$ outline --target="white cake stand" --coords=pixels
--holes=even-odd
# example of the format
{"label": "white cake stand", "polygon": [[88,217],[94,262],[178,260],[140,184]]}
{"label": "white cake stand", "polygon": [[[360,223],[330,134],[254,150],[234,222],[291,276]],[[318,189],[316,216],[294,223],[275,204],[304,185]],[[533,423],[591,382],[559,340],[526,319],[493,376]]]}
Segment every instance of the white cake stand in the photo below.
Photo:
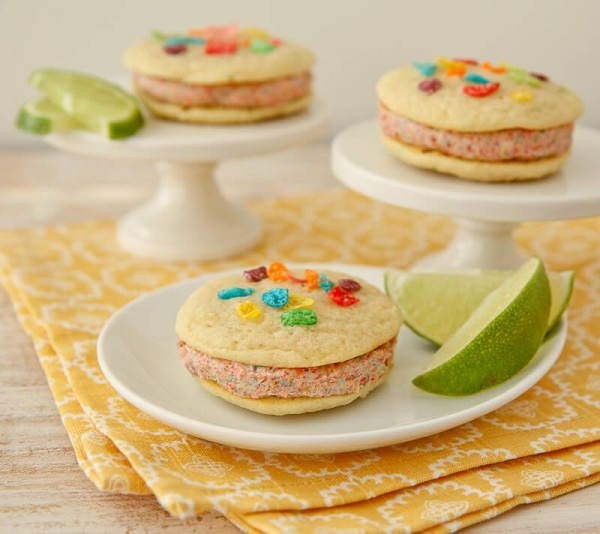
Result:
{"label": "white cake stand", "polygon": [[332,168],[338,179],[351,189],[378,200],[395,205],[422,211],[452,216],[458,228],[454,239],[444,251],[425,258],[414,268],[444,270],[477,268],[496,269],[510,269],[518,266],[524,259],[513,242],[512,232],[520,222],[581,218],[600,214],[600,132],[580,126],[576,128],[572,155],[562,171],[548,178],[537,181],[494,184],[472,182],[409,166],[388,153],[381,141],[377,121],[373,120],[349,127],[334,138],[332,153]]}
{"label": "white cake stand", "polygon": [[247,125],[214,126],[210,125],[191,125],[160,120],[148,116],[145,127],[136,135],[124,140],[110,141],[82,130],[45,136],[47,143],[62,150],[94,157],[155,162],[161,179],[157,192],[150,201],[126,215],[118,224],[118,238],[122,247],[135,255],[161,260],[206,260],[226,257],[253,247],[261,237],[261,227],[257,218],[242,207],[227,200],[219,190],[215,181],[215,169],[220,161],[278,151],[313,141],[325,133],[329,125],[330,115],[325,103],[317,99],[306,112],[283,119]]}

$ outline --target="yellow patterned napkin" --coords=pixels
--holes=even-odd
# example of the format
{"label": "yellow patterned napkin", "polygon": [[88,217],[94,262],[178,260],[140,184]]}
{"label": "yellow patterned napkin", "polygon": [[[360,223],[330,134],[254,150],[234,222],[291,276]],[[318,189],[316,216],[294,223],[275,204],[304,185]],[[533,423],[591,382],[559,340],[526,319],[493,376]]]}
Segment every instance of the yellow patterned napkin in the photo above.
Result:
{"label": "yellow patterned napkin", "polygon": [[516,238],[526,253],[540,255],[551,270],[577,270],[576,286],[569,314],[569,336],[563,353],[548,375],[526,393],[500,410],[449,431],[400,445],[349,453],[313,455],[278,454],[243,450],[208,442],[169,428],[142,413],[119,396],[106,381],[96,362],[96,340],[103,323],[122,305],[146,291],[204,273],[274,261],[360,263],[405,268],[425,254],[444,246],[455,231],[449,219],[386,206],[347,191],[330,191],[257,203],[251,206],[264,222],[266,233],[262,244],[250,253],[224,261],[196,263],[154,262],[133,257],[117,249],[114,222],[98,222],[44,229],[0,231],[1,276],[24,328],[32,337],[58,407],[82,468],[99,489],[125,493],[154,493],[166,510],[183,519],[214,507],[248,532],[331,532],[346,528],[353,532],[452,531],[493,517],[519,504],[545,500],[600,480],[600,357],[600,219],[522,225]]}

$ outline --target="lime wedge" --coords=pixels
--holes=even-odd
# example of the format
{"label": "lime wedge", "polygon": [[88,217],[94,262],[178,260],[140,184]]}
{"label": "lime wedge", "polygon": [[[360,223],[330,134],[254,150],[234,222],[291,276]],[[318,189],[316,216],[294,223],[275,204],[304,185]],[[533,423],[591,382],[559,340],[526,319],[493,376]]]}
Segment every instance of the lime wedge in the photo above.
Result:
{"label": "lime wedge", "polygon": [[45,69],[40,69],[33,72],[29,80],[31,84],[42,92],[45,97],[86,128],[91,131],[110,139],[124,138],[132,135],[144,125],[144,119],[135,97],[116,85],[99,78],[85,74],[63,70]]}
{"label": "lime wedge", "polygon": [[547,329],[551,298],[549,282],[542,262],[537,258],[532,258],[507,278],[485,298],[467,320],[434,354],[425,372],[412,380],[414,385],[428,392],[449,396],[470,395],[502,383],[523,369],[539,349]]}
{"label": "lime wedge", "polygon": [[73,128],[77,128],[78,124],[67,114],[60,108],[47,99],[44,98],[28,103],[22,106],[17,117],[16,122],[17,127],[27,132],[42,135],[54,132],[66,131]]}
{"label": "lime wedge", "polygon": [[[490,292],[496,288],[515,271],[472,270],[460,272],[425,272],[391,271],[385,273],[385,288],[387,293],[397,304],[403,314],[405,323],[418,335],[439,346],[448,340],[469,317]],[[574,275],[572,271],[547,273],[551,290],[551,306],[548,325],[548,332],[557,324],[569,303],[573,289]]]}

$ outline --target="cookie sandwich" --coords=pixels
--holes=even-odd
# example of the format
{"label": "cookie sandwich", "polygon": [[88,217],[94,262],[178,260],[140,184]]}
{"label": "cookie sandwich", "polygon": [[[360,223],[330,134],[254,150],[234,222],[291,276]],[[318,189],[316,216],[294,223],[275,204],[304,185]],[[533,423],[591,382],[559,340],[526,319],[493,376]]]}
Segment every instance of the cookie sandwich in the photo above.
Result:
{"label": "cookie sandwich", "polygon": [[561,168],[570,153],[575,120],[583,113],[582,101],[572,91],[550,80],[546,75],[508,64],[494,64],[468,59],[448,59],[442,57],[433,62],[417,62],[386,73],[377,84],[379,119],[383,142],[391,153],[408,164],[449,174],[470,180],[496,182],[537,179],[547,176]]}
{"label": "cookie sandwich", "polygon": [[176,321],[179,354],[186,368],[207,391],[241,407],[264,414],[283,415],[318,411],[344,405],[367,395],[386,380],[392,365],[396,339],[402,320],[399,310],[389,297],[373,285],[338,272],[305,270],[293,273],[278,261],[267,266],[263,266],[210,280],[193,292],[180,309]]}
{"label": "cookie sandwich", "polygon": [[170,35],[158,33],[133,45],[126,53],[124,59],[125,64],[132,72],[134,90],[151,113],[159,117],[184,122],[218,124],[255,122],[293,114],[305,109],[311,102],[313,54],[303,46],[271,35],[262,29],[230,26],[208,26]]}

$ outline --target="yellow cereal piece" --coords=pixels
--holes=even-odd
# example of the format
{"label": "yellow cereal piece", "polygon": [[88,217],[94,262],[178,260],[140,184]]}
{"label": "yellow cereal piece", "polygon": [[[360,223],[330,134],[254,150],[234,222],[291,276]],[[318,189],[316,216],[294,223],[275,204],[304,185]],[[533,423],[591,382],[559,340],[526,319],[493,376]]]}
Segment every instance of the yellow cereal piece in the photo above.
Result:
{"label": "yellow cereal piece", "polygon": [[511,97],[516,101],[521,102],[526,102],[530,101],[533,97],[533,95],[529,90],[521,88],[516,88],[518,89],[514,89],[511,93]]}
{"label": "yellow cereal piece", "polygon": [[260,317],[262,313],[258,306],[254,302],[250,301],[244,301],[239,303],[237,307],[237,312],[238,316],[245,320],[254,319]]}
{"label": "yellow cereal piece", "polygon": [[255,39],[270,40],[271,36],[267,32],[260,28],[256,27],[241,28],[240,34],[244,37],[247,37],[251,39]]}
{"label": "yellow cereal piece", "polygon": [[313,305],[314,301],[312,298],[294,294],[289,294],[288,298],[288,302],[281,309],[284,311],[294,309],[298,309],[307,308]]}
{"label": "yellow cereal piece", "polygon": [[436,60],[439,66],[448,69],[459,69],[457,70],[465,69],[465,64],[461,62],[451,60],[447,58],[442,56],[437,56]]}

